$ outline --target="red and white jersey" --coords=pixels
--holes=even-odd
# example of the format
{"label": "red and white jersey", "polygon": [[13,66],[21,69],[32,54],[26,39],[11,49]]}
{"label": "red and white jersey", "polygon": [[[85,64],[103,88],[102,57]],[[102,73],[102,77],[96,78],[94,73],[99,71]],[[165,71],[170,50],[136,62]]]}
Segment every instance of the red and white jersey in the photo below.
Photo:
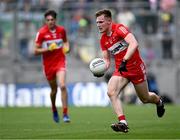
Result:
{"label": "red and white jersey", "polygon": [[46,52],[42,54],[43,62],[45,69],[49,67],[54,67],[60,63],[62,62],[60,61],[65,61],[65,55],[64,55],[62,47],[63,47],[63,41],[64,43],[67,39],[66,36],[66,32],[63,26],[56,26],[55,30],[53,32],[49,30],[48,26],[46,25],[45,25],[41,27],[37,33],[35,42],[40,45],[40,46],[44,48],[48,48],[52,43],[56,45],[57,45],[58,49],[51,51]]}
{"label": "red and white jersey", "polygon": [[[129,29],[122,24],[117,24],[113,23],[112,26],[112,31],[110,35],[108,36],[106,33],[102,34],[100,41],[102,51],[105,50],[107,50],[114,56],[115,60],[116,69],[118,69],[121,62],[123,58],[126,53],[129,44],[123,39],[130,33]],[[133,55],[128,61],[127,65],[127,69],[128,67],[130,68],[133,64],[134,63],[141,63],[142,61],[140,57],[138,49],[137,49]]]}

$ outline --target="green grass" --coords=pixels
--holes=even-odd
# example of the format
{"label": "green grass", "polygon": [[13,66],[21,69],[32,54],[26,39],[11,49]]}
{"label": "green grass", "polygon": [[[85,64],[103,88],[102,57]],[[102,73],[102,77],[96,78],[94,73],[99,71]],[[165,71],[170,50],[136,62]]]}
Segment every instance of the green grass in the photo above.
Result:
{"label": "green grass", "polygon": [[113,112],[111,107],[102,108],[100,107],[70,107],[71,123],[67,124],[61,122],[57,124],[52,121],[52,116],[50,108],[0,108],[0,139],[176,139],[180,138],[180,106],[176,106],[170,105],[166,106],[166,115],[162,118],[157,118],[156,113],[155,106],[151,105],[136,106],[134,105],[128,105],[124,106],[126,117],[128,121],[130,129],[129,133],[119,133],[112,131],[110,127],[111,123],[115,122],[117,121],[116,117]]}

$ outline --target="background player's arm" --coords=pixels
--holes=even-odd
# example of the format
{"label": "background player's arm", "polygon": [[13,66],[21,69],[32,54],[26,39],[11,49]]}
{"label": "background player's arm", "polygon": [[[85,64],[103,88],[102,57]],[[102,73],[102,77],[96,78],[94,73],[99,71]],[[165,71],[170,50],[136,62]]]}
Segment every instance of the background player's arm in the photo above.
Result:
{"label": "background player's arm", "polygon": [[138,46],[138,42],[137,41],[132,33],[129,33],[124,39],[129,45],[126,53],[124,57],[123,56],[123,60],[129,60],[132,56],[136,50]]}
{"label": "background player's arm", "polygon": [[102,55],[103,55],[103,59],[106,61],[107,69],[110,67],[110,55],[108,51],[107,50],[103,50]]}
{"label": "background player's arm", "polygon": [[48,49],[46,48],[42,48],[39,44],[35,43],[34,53],[35,55],[39,55],[43,53],[48,51]]}

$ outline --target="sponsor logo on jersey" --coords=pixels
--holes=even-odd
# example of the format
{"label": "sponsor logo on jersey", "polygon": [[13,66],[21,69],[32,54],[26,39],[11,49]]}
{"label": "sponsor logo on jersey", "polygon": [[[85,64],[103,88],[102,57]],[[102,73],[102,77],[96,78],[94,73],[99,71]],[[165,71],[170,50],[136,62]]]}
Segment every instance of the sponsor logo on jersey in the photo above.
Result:
{"label": "sponsor logo on jersey", "polygon": [[43,48],[47,48],[53,43],[55,43],[58,47],[59,48],[63,47],[63,40],[61,39],[54,39],[56,40],[52,40],[44,41],[42,45]]}
{"label": "sponsor logo on jersey", "polygon": [[118,41],[118,42],[114,44],[109,48],[107,49],[112,53],[110,54],[115,55],[124,50],[128,47],[128,43],[127,45],[126,41],[122,40],[124,41]]}

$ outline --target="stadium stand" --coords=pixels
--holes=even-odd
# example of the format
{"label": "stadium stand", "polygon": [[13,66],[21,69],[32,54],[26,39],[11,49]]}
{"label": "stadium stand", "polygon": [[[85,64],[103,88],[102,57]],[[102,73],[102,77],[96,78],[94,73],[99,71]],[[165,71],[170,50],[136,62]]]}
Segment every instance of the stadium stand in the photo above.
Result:
{"label": "stadium stand", "polygon": [[[104,80],[105,79],[98,79],[93,77],[88,68],[89,61],[94,57],[101,56],[97,40],[98,37],[94,19],[94,15],[95,11],[101,8],[111,8],[115,18],[118,14],[125,6],[134,14],[134,18],[132,29],[140,43],[140,50],[146,45],[146,41],[150,40],[152,49],[154,52],[154,56],[149,64],[148,70],[155,75],[160,92],[170,95],[173,101],[180,102],[180,61],[180,41],[178,37],[180,35],[180,31],[175,29],[180,29],[180,5],[178,0],[173,6],[173,4],[166,10],[173,15],[173,22],[172,29],[173,27],[172,36],[173,43],[172,50],[172,57],[168,59],[163,58],[161,42],[162,35],[160,31],[161,25],[160,15],[162,11],[161,3],[157,3],[155,11],[155,19],[156,29],[152,29],[153,27],[147,27],[148,33],[142,30],[142,23],[145,19],[141,17],[148,15],[154,15],[154,12],[148,2],[144,2],[143,0],[136,0],[138,1],[129,0],[125,2],[116,0],[111,1],[111,2],[104,0],[99,5],[99,1],[91,0],[77,1],[73,0],[69,1],[61,1],[58,5],[51,0],[34,1],[33,0],[25,1],[18,0],[14,2],[10,0],[5,0],[0,2],[0,44],[0,83],[43,83],[45,80],[41,68],[40,57],[34,57],[32,53],[33,41],[37,29],[43,24],[43,11],[49,8],[54,8],[59,12],[60,16],[58,17],[60,24],[64,25],[67,29],[71,45],[71,54],[68,54],[68,74],[67,80],[70,84],[78,81],[87,82],[91,81],[96,82]],[[30,35],[25,38],[24,33],[30,33]]]}

